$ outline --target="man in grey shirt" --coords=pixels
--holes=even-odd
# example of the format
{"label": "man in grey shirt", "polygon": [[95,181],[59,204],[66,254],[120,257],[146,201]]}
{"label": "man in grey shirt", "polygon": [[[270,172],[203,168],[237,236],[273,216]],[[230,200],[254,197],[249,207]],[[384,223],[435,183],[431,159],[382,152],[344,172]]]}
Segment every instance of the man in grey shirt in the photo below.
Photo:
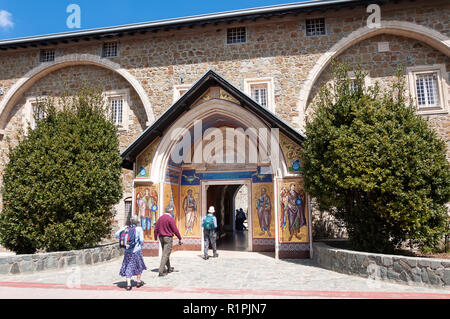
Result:
{"label": "man in grey shirt", "polygon": [[203,218],[202,223],[204,238],[204,258],[205,260],[209,259],[208,252],[210,242],[213,249],[213,257],[218,257],[216,246],[216,236],[217,222],[217,218],[214,216],[215,210],[213,206],[211,206],[208,211],[208,214]]}

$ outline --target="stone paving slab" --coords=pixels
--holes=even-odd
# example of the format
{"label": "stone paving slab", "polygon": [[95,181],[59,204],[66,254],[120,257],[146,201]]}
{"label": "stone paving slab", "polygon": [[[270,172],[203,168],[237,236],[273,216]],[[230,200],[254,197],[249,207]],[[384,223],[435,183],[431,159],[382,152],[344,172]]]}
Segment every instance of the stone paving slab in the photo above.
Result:
{"label": "stone paving slab", "polygon": [[[172,253],[171,262],[176,271],[165,277],[158,277],[159,257],[144,257],[148,270],[143,273],[142,277],[147,287],[157,288],[161,287],[177,289],[195,288],[211,289],[269,290],[315,291],[366,292],[399,292],[448,294],[450,298],[450,289],[444,288],[432,288],[403,285],[372,280],[333,272],[316,266],[313,260],[276,260],[267,254],[249,253],[243,253],[219,251],[219,258],[211,258],[206,261],[202,259],[199,252],[185,252],[181,251]],[[69,287],[79,285],[102,285],[110,287],[124,286],[126,280],[119,275],[122,258],[110,262],[91,266],[80,266],[67,269],[63,271],[49,271],[26,275],[0,276],[0,282],[61,284]]]}

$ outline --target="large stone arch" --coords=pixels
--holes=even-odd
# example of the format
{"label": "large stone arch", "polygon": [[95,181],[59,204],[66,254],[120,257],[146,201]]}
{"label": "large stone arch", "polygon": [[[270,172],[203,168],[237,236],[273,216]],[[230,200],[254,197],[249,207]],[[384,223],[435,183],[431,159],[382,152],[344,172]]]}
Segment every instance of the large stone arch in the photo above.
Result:
{"label": "large stone arch", "polygon": [[[158,146],[153,159],[150,175],[152,182],[159,183],[164,180],[165,173],[169,160],[171,152],[177,142],[177,140],[171,138],[172,134],[176,129],[183,128],[191,128],[196,120],[202,120],[207,118],[213,114],[219,114],[223,116],[228,116],[238,118],[241,123],[246,126],[258,129],[268,127],[258,117],[238,105],[228,101],[219,99],[212,99],[198,105],[182,116],[175,122],[172,125],[165,134]],[[289,175],[288,170],[282,149],[278,147],[278,159],[276,152],[269,152],[273,171],[275,176],[285,176]],[[273,164],[279,159],[279,167]]]}
{"label": "large stone arch", "polygon": [[52,62],[45,62],[34,68],[28,72],[13,85],[8,91],[0,103],[0,130],[4,129],[7,123],[8,114],[23,94],[27,90],[40,79],[52,72],[69,66],[82,65],[93,65],[108,69],[121,75],[135,90],[142,102],[144,106],[147,117],[147,127],[155,120],[154,112],[146,93],[144,89],[136,78],[118,64],[107,59],[91,54],[69,54],[57,58]]}
{"label": "large stone arch", "polygon": [[413,23],[404,21],[394,21],[382,21],[380,28],[370,28],[367,26],[357,29],[339,41],[320,57],[311,71],[309,72],[300,92],[297,107],[299,118],[302,128],[304,127],[305,115],[308,106],[308,102],[313,86],[319,78],[322,73],[327,67],[333,58],[337,57],[349,48],[358,43],[369,38],[382,34],[389,34],[406,37],[422,41],[437,50],[450,57],[450,38],[442,33],[427,27]]}

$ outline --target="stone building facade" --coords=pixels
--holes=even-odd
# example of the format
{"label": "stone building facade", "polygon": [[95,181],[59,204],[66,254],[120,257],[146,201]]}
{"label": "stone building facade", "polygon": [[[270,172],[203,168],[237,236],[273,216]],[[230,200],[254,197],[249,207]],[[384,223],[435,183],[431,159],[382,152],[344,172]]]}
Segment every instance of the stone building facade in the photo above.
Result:
{"label": "stone building facade", "polygon": [[[39,96],[59,96],[64,90],[75,91],[84,83],[100,87],[110,103],[119,103],[123,117],[119,126],[121,151],[125,150],[168,110],[180,97],[211,69],[244,93],[250,96],[301,135],[305,122],[311,115],[311,108],[320,86],[330,80],[330,63],[332,59],[347,62],[353,70],[359,65],[368,73],[367,84],[386,83],[394,79],[397,69],[401,67],[420,114],[429,119],[429,123],[446,142],[450,156],[449,80],[450,54],[450,3],[445,0],[389,1],[343,1],[337,2],[324,0],[202,16],[197,18],[177,19],[89,33],[78,32],[61,35],[4,41],[0,41],[0,176],[6,164],[7,136],[14,143],[24,127],[32,121],[33,104]],[[130,211],[136,213],[136,171],[123,168],[124,196],[117,208],[117,222],[123,225]],[[372,3],[380,7],[381,21],[377,27],[369,27],[367,23],[370,13],[366,9]]]}

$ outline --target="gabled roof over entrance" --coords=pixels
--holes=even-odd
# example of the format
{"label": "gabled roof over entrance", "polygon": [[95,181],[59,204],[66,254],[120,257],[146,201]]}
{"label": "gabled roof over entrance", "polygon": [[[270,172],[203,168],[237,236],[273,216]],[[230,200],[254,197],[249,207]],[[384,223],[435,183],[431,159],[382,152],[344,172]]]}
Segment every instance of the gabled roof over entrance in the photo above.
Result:
{"label": "gabled roof over entrance", "polygon": [[137,156],[151,143],[158,137],[161,137],[168,128],[185,112],[189,111],[191,105],[195,102],[211,87],[220,87],[224,90],[240,103],[240,106],[258,117],[271,128],[277,128],[286,136],[296,143],[301,145],[305,137],[276,115],[260,105],[246,94],[231,84],[213,70],[209,70],[179,99],[150,126],[121,154],[123,160],[122,167],[131,170],[135,161]]}

